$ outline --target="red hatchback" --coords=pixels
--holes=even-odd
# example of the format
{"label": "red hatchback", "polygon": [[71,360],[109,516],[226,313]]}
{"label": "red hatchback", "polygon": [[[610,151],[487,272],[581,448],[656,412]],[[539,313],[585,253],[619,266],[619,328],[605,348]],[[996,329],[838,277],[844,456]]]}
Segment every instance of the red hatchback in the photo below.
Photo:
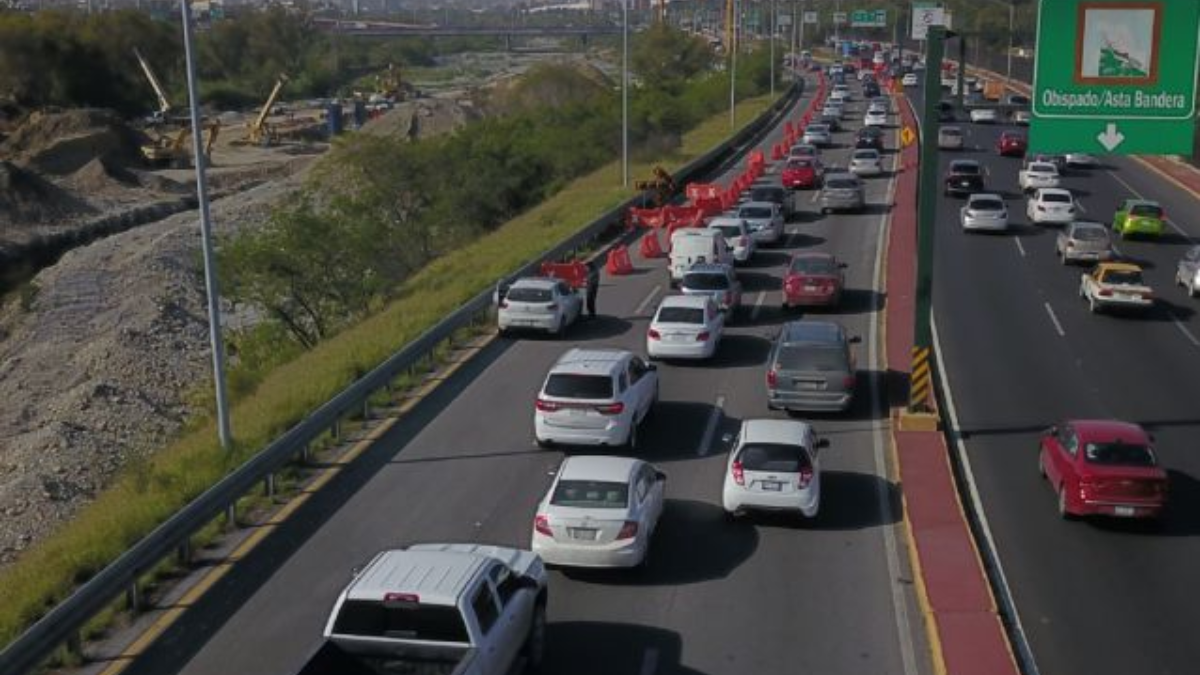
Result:
{"label": "red hatchback", "polygon": [[786,309],[801,306],[825,306],[832,307],[839,304],[844,286],[843,270],[847,265],[839,262],[833,254],[814,252],[796,254],[792,258],[783,280],[783,305]]}
{"label": "red hatchback", "polygon": [[1168,489],[1168,475],[1159,465],[1151,448],[1151,436],[1137,424],[1107,420],[1072,420],[1051,428],[1041,440],[1039,456],[1039,471],[1050,483],[1057,493],[1059,515],[1064,518],[1091,515],[1106,515],[1131,518],[1155,518],[1160,516],[1166,504]]}
{"label": "red hatchback", "polygon": [[785,188],[796,189],[806,189],[819,187],[821,178],[822,169],[820,161],[815,158],[802,157],[789,160],[783,170],[781,176],[782,184]]}
{"label": "red hatchback", "polygon": [[1010,156],[1023,157],[1027,149],[1027,138],[1022,134],[1010,131],[1004,131],[998,139],[996,148],[999,155],[1004,156]]}

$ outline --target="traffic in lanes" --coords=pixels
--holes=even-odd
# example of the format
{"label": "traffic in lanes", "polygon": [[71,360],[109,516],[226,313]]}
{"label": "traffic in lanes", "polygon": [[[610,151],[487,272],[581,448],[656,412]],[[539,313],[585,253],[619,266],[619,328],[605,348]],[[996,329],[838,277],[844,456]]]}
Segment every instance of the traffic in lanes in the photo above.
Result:
{"label": "traffic in lanes", "polygon": [[[997,157],[995,143],[1003,126],[962,124],[968,150],[941,152],[942,170],[952,158],[971,157],[984,162],[987,190],[1005,195],[1014,226],[1008,234],[965,234],[958,223],[959,200],[940,199],[935,261],[934,312],[940,353],[972,479],[1040,672],[1177,673],[1194,671],[1195,652],[1186,629],[1200,620],[1200,585],[1192,569],[1200,553],[1199,491],[1200,459],[1189,451],[1200,425],[1191,384],[1200,374],[1197,345],[1187,337],[1200,331],[1195,302],[1172,283],[1176,263],[1195,233],[1171,231],[1159,241],[1116,241],[1120,254],[1142,265],[1158,299],[1148,315],[1093,315],[1078,294],[1083,266],[1063,266],[1054,255],[1054,227],[1028,225],[1017,181],[1020,160]],[[1170,471],[1171,491],[1166,519],[1159,527],[1112,521],[1066,522],[1058,518],[1053,490],[1037,473],[1037,440],[1049,425],[1071,418],[1118,418],[1142,423],[1155,434],[1157,459]],[[1105,168],[1069,172],[1062,183],[1076,195],[1085,218],[1108,224],[1122,199],[1141,196],[1161,201],[1169,213],[1187,213],[1174,190],[1123,159]]]}
{"label": "traffic in lanes", "polygon": [[[898,497],[884,455],[877,331],[879,251],[892,181],[888,176],[867,180],[867,212],[820,217],[809,193],[797,194],[798,216],[787,227],[787,242],[740,270],[746,306],[712,363],[660,365],[660,401],[646,422],[635,453],[667,473],[667,504],[645,569],[620,572],[555,571],[551,583],[546,672],[583,673],[863,672],[914,673],[925,671],[919,624],[897,539]],[[278,556],[279,560],[247,561],[262,569],[262,584],[223,587],[133,672],[295,673],[318,645],[326,613],[354,567],[381,549],[421,541],[483,541],[528,548],[533,514],[564,451],[536,449],[532,442],[533,399],[549,366],[569,345],[614,346],[642,353],[648,319],[667,286],[663,263],[642,261],[631,276],[606,279],[600,295],[600,318],[574,326],[562,341],[533,338],[495,341],[450,386],[452,392],[417,407],[427,420],[397,426],[365,459],[367,466],[328,486],[333,496],[303,510],[279,547],[267,547],[260,557]],[[859,349],[859,396],[848,416],[817,416],[812,423],[833,446],[822,453],[823,482],[822,510],[812,523],[777,516],[727,523],[719,501],[729,435],[747,417],[785,417],[767,411],[763,367],[770,340],[784,319],[808,314],[782,311],[779,281],[790,251],[828,249],[849,263],[843,307],[822,313],[865,339]],[[826,151],[827,161],[846,166],[850,131],[834,134],[839,147]],[[765,142],[767,149],[782,137],[776,129]]]}

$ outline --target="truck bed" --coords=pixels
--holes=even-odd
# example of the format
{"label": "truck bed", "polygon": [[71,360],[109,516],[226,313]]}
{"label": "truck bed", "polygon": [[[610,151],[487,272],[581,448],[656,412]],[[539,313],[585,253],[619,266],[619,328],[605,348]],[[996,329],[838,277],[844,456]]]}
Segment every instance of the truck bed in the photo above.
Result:
{"label": "truck bed", "polygon": [[309,660],[297,675],[462,675],[468,672],[475,655],[475,649],[468,649],[457,654],[457,658],[448,654],[446,658],[385,657],[371,657],[349,654],[331,642],[326,642]]}

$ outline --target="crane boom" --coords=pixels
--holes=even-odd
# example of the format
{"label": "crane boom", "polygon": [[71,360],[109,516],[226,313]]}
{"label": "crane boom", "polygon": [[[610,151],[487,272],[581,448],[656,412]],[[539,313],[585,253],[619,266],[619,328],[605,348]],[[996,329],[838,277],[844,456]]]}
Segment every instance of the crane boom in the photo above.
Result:
{"label": "crane boom", "polygon": [[159,81],[150,65],[135,46],[133,51],[146,77],[150,83],[157,97],[159,105],[159,111],[164,117],[168,114],[172,107]]}

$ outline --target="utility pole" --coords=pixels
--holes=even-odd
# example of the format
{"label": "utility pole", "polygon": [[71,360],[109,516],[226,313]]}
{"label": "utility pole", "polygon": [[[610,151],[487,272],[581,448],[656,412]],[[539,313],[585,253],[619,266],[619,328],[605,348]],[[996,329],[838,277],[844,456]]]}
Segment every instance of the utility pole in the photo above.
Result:
{"label": "utility pole", "polygon": [[205,274],[210,341],[215,390],[219,440],[223,449],[231,451],[233,442],[230,423],[224,371],[224,352],[221,327],[218,280],[215,264],[211,217],[206,181],[206,170],[207,160],[204,150],[195,63],[192,42],[191,8],[188,0],[181,0],[181,8],[194,161],[196,174],[197,198],[199,204],[203,259]]}
{"label": "utility pole", "polygon": [[[967,66],[966,56],[967,52],[967,37],[962,33],[958,34],[959,48],[959,66],[956,81],[957,94],[956,99],[956,103],[959,110],[964,110],[965,82],[965,74]],[[977,46],[980,38],[976,37],[976,44]]]}
{"label": "utility pole", "polygon": [[735,107],[736,103],[736,85],[737,53],[739,46],[739,38],[738,31],[740,23],[740,0],[729,0],[732,8],[728,18],[730,22],[727,28],[730,39],[730,112],[730,129],[734,128],[736,123]]}
{"label": "utility pole", "polygon": [[1014,43],[1015,17],[1015,0],[1010,0],[1009,9],[1009,25],[1008,44],[1006,68],[1006,78],[1010,83],[1012,79],[1012,64]]}
{"label": "utility pole", "polygon": [[772,0],[771,5],[770,28],[770,97],[773,101],[775,95],[776,65],[776,54],[775,50],[777,35],[776,10],[776,0]]}
{"label": "utility pole", "polygon": [[622,37],[622,77],[621,81],[622,99],[622,187],[629,187],[629,104],[628,100],[629,78],[629,46],[628,42],[629,32],[628,7],[631,0],[622,0],[623,26]]}
{"label": "utility pole", "polygon": [[914,344],[912,352],[912,371],[908,412],[929,413],[934,411],[930,357],[932,345],[931,315],[934,236],[936,224],[938,189],[938,152],[936,140],[938,135],[938,108],[941,86],[941,70],[945,38],[952,35],[942,26],[930,26],[926,40],[926,67],[924,73],[924,98],[922,108],[918,184],[918,226],[916,290],[914,313]]}

